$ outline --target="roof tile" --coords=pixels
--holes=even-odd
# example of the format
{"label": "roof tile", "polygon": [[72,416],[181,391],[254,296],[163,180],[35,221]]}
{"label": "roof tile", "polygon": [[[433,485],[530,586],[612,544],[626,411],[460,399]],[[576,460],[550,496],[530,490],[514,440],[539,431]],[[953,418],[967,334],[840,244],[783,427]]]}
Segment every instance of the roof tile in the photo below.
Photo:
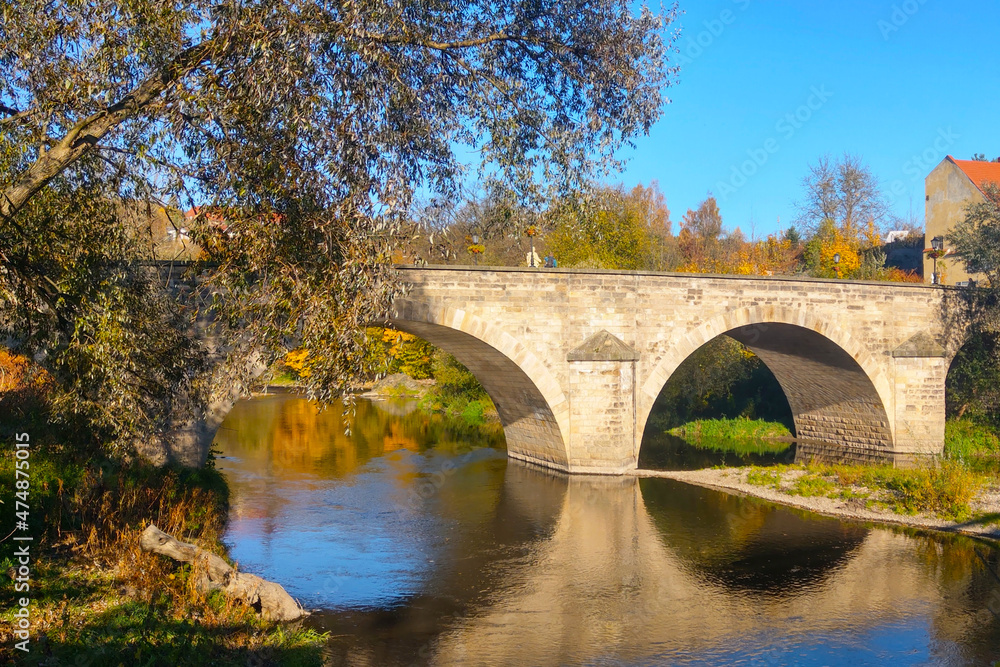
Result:
{"label": "roof tile", "polygon": [[991,182],[1000,185],[1000,163],[996,162],[989,162],[966,160],[956,160],[951,156],[947,157],[970,178],[977,187],[982,191],[986,183]]}

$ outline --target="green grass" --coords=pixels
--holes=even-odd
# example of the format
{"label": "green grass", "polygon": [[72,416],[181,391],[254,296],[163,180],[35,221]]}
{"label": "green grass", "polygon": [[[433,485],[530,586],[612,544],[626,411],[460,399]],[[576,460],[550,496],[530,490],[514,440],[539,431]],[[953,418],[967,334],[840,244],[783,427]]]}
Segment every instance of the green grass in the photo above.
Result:
{"label": "green grass", "polygon": [[959,420],[950,420],[946,423],[945,434],[945,454],[950,458],[966,461],[978,458],[1000,458],[1000,438],[994,429],[967,419]]}
{"label": "green grass", "polygon": [[[690,422],[670,430],[669,434],[684,438],[735,440],[761,440],[785,437],[791,437],[791,433],[786,426],[780,423],[761,420],[737,419],[728,419],[700,420]],[[787,448],[787,444],[782,445]]]}
{"label": "green grass", "polygon": [[764,468],[751,466],[747,474],[747,483],[756,486],[764,486],[776,489],[780,489],[782,476],[782,471],[774,467]]}
{"label": "green grass", "polygon": [[288,370],[282,370],[275,373],[270,379],[268,383],[269,386],[285,387],[299,387],[302,383],[298,377]]}
{"label": "green grass", "polygon": [[812,473],[808,473],[796,479],[788,491],[792,495],[797,495],[805,497],[829,496],[835,495],[836,485],[834,482],[818,474]]}
{"label": "green grass", "polygon": [[[211,465],[197,470],[124,463],[96,456],[85,457],[54,446],[34,445],[30,456],[33,563],[32,586],[32,652],[18,656],[19,664],[34,665],[234,665],[257,664],[319,665],[325,638],[311,630],[264,622],[253,609],[215,594],[206,597],[197,593],[190,584],[190,568],[158,555],[142,552],[137,545],[140,531],[151,522],[174,536],[225,556],[225,547],[220,541],[228,509],[228,489],[224,477]],[[0,574],[0,624],[9,627],[13,620],[15,592],[6,574]],[[0,458],[0,480],[14,480],[14,461],[10,447]],[[2,507],[13,507],[11,484],[0,484]],[[0,644],[0,655],[13,655],[13,640],[8,632]],[[3,535],[11,531],[12,511],[0,519]],[[9,557],[0,562],[0,573],[13,564]]]}
{"label": "green grass", "polygon": [[790,483],[786,493],[808,497],[824,496],[844,499],[861,498],[900,514],[926,513],[956,521],[965,521],[972,517],[971,502],[986,484],[987,479],[957,461],[945,460],[938,465],[909,469],[894,468],[890,466],[836,465],[780,466],[769,468],[750,467],[747,476],[747,483],[781,490],[783,473],[792,470],[803,470],[805,474]]}

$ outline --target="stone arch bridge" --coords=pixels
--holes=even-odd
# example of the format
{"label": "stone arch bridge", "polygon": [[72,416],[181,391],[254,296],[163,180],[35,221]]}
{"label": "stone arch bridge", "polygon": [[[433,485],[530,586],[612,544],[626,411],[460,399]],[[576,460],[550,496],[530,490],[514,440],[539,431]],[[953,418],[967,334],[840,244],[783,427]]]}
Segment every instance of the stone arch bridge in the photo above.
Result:
{"label": "stone arch bridge", "polygon": [[[498,408],[510,457],[570,473],[621,474],[636,468],[644,429],[655,399],[678,366],[702,345],[723,334],[751,348],[777,377],[792,410],[799,447],[826,458],[905,463],[917,457],[940,454],[943,449],[946,375],[961,341],[946,315],[948,289],[918,284],[829,281],[792,277],[756,277],[557,269],[438,267],[398,267],[407,292],[395,301],[389,325],[418,336],[450,352],[480,380]],[[166,457],[187,461],[202,460],[217,429],[233,404],[218,403],[204,422],[175,431]]]}
{"label": "stone arch bridge", "polygon": [[723,333],[745,344],[771,369],[784,391],[794,416],[796,437],[813,452],[846,459],[903,463],[921,456],[942,453],[945,417],[945,381],[956,347],[945,316],[945,290],[918,284],[827,281],[790,277],[757,277],[525,268],[409,267],[400,270],[408,292],[394,303],[393,327],[419,336],[455,355],[482,383],[496,404],[506,435],[509,456],[570,473],[620,474],[636,468],[644,428],[656,397],[678,366],[698,348]]}

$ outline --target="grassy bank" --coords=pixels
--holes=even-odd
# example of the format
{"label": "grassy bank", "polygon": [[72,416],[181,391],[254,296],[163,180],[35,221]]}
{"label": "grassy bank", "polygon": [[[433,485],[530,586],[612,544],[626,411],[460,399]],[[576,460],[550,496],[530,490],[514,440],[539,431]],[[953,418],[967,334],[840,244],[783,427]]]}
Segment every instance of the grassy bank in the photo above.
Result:
{"label": "grassy bank", "polygon": [[946,424],[945,437],[945,455],[950,459],[962,462],[968,466],[978,469],[1000,471],[1000,439],[995,429],[990,426],[966,419],[949,420]]}
{"label": "grassy bank", "polygon": [[[889,466],[843,465],[778,465],[743,469],[746,483],[771,489],[791,496],[831,498],[854,501],[868,508],[878,508],[904,515],[924,514],[954,521],[964,521],[975,517],[974,501],[985,488],[1000,485],[1000,439],[991,427],[966,420],[954,420],[947,423],[944,458],[934,464],[910,469],[899,469]],[[671,430],[669,434],[681,437],[699,448],[724,448],[727,452],[758,451],[767,443],[776,448],[788,447],[787,443],[772,440],[791,436],[789,430],[781,424],[760,420],[732,419],[697,420]]]}
{"label": "grassy bank", "polygon": [[[30,459],[30,532],[33,537],[30,590],[31,653],[16,652],[13,638],[5,632],[1,651],[26,665],[153,665],[320,665],[324,638],[309,630],[263,622],[254,610],[215,593],[205,597],[194,590],[191,569],[166,558],[142,552],[137,545],[140,531],[151,522],[184,541],[194,542],[224,557],[225,549],[220,541],[228,507],[228,490],[223,476],[211,466],[198,470],[153,467],[142,464],[126,464],[91,456],[84,461],[56,448],[33,450]],[[0,621],[12,628],[16,594],[8,581],[0,595]],[[15,462],[8,449],[0,460],[0,479],[13,481]],[[6,483],[0,486],[0,498],[5,508],[14,508],[13,485]],[[6,549],[1,569],[10,575],[12,549]],[[11,511],[4,514],[4,535],[13,530]]]}
{"label": "grassy bank", "polygon": [[876,507],[905,515],[926,514],[953,521],[964,521],[974,517],[972,502],[989,482],[988,478],[970,470],[959,462],[945,461],[939,465],[909,469],[901,469],[887,466],[843,465],[783,465],[764,468],[754,467],[747,469],[745,482],[752,485],[767,487],[790,495],[808,497],[825,497],[844,500],[854,500],[869,508]]}
{"label": "grassy bank", "polygon": [[700,419],[669,430],[669,434],[685,440],[695,447],[710,449],[716,449],[740,453],[744,450],[757,452],[762,451],[781,451],[789,447],[788,441],[782,442],[777,438],[790,438],[792,434],[784,424],[757,419]]}

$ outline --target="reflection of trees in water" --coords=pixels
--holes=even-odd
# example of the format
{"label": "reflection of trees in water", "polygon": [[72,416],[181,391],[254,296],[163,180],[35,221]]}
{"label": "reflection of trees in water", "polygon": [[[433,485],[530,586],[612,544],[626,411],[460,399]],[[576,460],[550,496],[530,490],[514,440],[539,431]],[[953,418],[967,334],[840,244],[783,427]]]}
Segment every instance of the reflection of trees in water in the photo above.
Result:
{"label": "reflection of trees in water", "polygon": [[274,395],[238,402],[220,430],[216,443],[224,453],[269,464],[277,475],[296,473],[317,474],[323,477],[340,477],[350,474],[374,458],[397,451],[423,452],[432,449],[452,453],[484,446],[499,446],[502,441],[502,429],[497,425],[470,426],[456,423],[442,415],[429,415],[415,410],[402,414],[388,403],[386,410],[367,400],[356,400],[352,411],[346,412],[339,401],[323,411],[304,398],[292,395]]}
{"label": "reflection of trees in water", "polygon": [[699,487],[666,480],[641,480],[640,486],[647,509],[668,548],[678,555],[692,570],[713,583],[734,591],[781,596],[793,595],[821,583],[849,560],[852,554],[864,541],[870,531],[862,526],[817,516]]}
{"label": "reflection of trees in water", "polygon": [[[976,612],[987,608],[995,587],[968,542],[876,531],[665,480],[566,478],[479,452],[466,456],[459,430],[445,428],[423,414],[394,418],[370,404],[358,402],[352,438],[344,437],[337,408],[323,413],[282,409],[287,397],[260,401],[244,422],[228,423],[231,453],[249,462],[254,493],[273,499],[295,484],[275,477],[298,471],[309,472],[309,481],[348,474],[373,456],[385,454],[390,464],[380,473],[401,491],[399,503],[416,500],[417,505],[398,508],[432,527],[425,557],[434,564],[420,592],[390,608],[320,614],[311,620],[332,633],[332,664],[402,665],[454,658],[465,648],[476,647],[510,658],[547,655],[551,664],[571,662],[570,656],[646,655],[650,642],[690,649],[768,627],[784,627],[792,617],[806,630],[829,622],[851,632],[866,624],[905,621],[916,603],[932,623],[931,640],[956,641],[970,664],[986,663],[999,644],[996,623],[976,620]],[[445,456],[412,457],[398,454],[411,439],[424,452],[433,447]],[[354,450],[353,459],[314,447],[308,439],[326,437],[326,448]],[[401,450],[388,450],[398,440]]]}
{"label": "reflection of trees in water", "polygon": [[908,529],[915,552],[926,565],[927,570],[934,573],[941,586],[951,591],[933,616],[934,636],[958,642],[966,649],[964,657],[968,664],[991,664],[1000,658],[1000,548],[994,543],[963,536],[932,536]]}

